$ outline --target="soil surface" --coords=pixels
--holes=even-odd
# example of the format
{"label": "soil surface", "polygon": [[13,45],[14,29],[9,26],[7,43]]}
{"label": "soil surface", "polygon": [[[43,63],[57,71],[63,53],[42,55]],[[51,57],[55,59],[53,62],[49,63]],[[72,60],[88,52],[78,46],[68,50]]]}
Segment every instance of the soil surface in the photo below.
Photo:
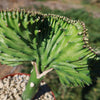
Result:
{"label": "soil surface", "polygon": [[5,76],[9,74],[16,73],[20,72],[20,71],[23,66],[19,66],[15,68],[10,66],[5,65],[1,65],[0,63],[0,79]]}

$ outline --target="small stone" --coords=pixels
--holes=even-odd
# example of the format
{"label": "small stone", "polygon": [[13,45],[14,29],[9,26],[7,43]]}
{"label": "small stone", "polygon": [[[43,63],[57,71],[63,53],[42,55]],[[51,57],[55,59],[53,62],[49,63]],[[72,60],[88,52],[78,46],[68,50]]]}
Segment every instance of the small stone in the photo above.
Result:
{"label": "small stone", "polygon": [[22,79],[22,77],[19,77],[20,82]]}
{"label": "small stone", "polygon": [[41,82],[40,85],[42,86],[46,84],[45,82]]}
{"label": "small stone", "polygon": [[26,76],[26,80],[29,80],[29,76]]}
{"label": "small stone", "polygon": [[15,86],[14,82],[10,84],[10,87],[14,87]]}
{"label": "small stone", "polygon": [[1,80],[0,81],[0,89],[4,88],[3,87],[3,84]]}
{"label": "small stone", "polygon": [[0,91],[0,95],[4,94],[2,93],[4,92]]}
{"label": "small stone", "polygon": [[13,96],[11,96],[10,95],[9,100],[13,100]]}
{"label": "small stone", "polygon": [[11,79],[11,76],[6,77],[9,79]]}
{"label": "small stone", "polygon": [[27,85],[25,83],[21,83],[21,87],[25,87]]}
{"label": "small stone", "polygon": [[[21,96],[23,92],[25,89],[27,83],[29,79],[29,76],[25,75],[14,75],[16,76],[12,77],[11,76],[4,79],[0,81],[0,88],[1,86],[0,91],[0,100],[22,100]],[[39,98],[33,100],[54,100],[52,94],[53,93],[48,92],[44,94],[39,97]],[[30,87],[34,87],[34,83],[32,81],[30,84]],[[45,82],[41,82],[40,86],[47,84]]]}
{"label": "small stone", "polygon": [[6,94],[2,94],[1,97],[1,99],[4,99],[5,95]]}
{"label": "small stone", "polygon": [[3,100],[7,100],[7,96],[6,94]]}
{"label": "small stone", "polygon": [[25,87],[23,87],[22,90],[23,92],[25,89]]}
{"label": "small stone", "polygon": [[4,78],[3,81],[3,83],[6,83],[7,82],[7,78]]}
{"label": "small stone", "polygon": [[16,95],[17,91],[14,87],[13,91]]}
{"label": "small stone", "polygon": [[4,87],[9,88],[9,82],[6,82],[4,85]]}

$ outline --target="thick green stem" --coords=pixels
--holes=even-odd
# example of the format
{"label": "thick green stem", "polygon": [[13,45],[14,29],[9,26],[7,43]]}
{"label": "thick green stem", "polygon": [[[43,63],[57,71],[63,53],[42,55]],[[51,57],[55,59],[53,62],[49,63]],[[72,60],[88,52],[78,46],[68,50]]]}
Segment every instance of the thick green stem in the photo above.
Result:
{"label": "thick green stem", "polygon": [[31,75],[25,90],[22,95],[23,100],[30,100],[34,97],[38,90],[39,84],[42,79],[42,78],[37,79],[37,77],[35,69],[33,69],[33,72],[32,70]]}

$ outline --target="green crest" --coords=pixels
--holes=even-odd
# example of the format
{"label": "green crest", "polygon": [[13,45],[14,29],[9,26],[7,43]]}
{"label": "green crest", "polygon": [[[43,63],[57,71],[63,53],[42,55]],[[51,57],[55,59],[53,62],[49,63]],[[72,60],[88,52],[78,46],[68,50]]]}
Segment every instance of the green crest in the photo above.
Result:
{"label": "green crest", "polygon": [[23,63],[26,62],[36,61],[38,67],[40,72],[42,72],[50,68],[54,68],[60,79],[61,83],[66,85],[66,84],[70,86],[78,86],[76,85],[84,86],[84,84],[88,84],[87,85],[91,83],[90,75],[88,67],[88,59],[93,57],[96,55],[91,47],[89,47],[88,42],[87,31],[83,22],[72,20],[69,19],[61,16],[53,15],[49,15],[39,13],[31,12],[23,10],[14,10],[12,11],[1,11],[0,14],[0,61],[2,64],[6,64],[11,66],[15,66]]}

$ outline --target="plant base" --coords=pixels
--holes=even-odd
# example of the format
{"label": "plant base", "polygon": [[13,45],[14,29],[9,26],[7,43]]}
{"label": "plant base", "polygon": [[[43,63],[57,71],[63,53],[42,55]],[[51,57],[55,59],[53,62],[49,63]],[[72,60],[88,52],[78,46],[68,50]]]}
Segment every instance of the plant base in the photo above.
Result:
{"label": "plant base", "polygon": [[[1,79],[0,82],[0,100],[5,100],[3,99],[8,100],[22,100],[21,96],[23,92],[25,89],[25,87],[29,79],[30,74],[29,76],[29,74],[17,73],[15,74],[8,75]],[[40,85],[38,93],[36,95],[32,100],[55,100],[54,94],[53,93],[50,89],[46,84],[45,82],[41,82]]]}

